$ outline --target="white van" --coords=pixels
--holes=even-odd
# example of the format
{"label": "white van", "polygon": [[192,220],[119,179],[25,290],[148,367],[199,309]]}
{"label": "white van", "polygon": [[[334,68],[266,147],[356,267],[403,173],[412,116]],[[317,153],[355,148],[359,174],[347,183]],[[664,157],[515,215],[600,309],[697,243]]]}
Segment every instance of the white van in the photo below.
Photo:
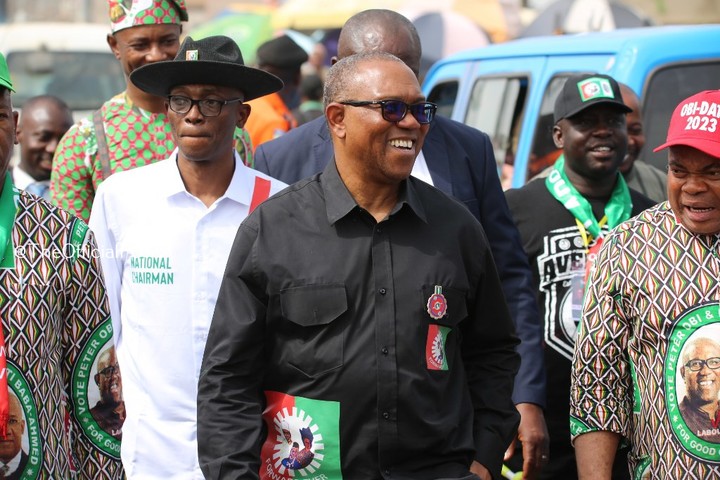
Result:
{"label": "white van", "polygon": [[16,109],[21,109],[24,102],[30,97],[46,93],[60,97],[70,106],[76,119],[83,117],[101,106],[103,102],[124,89],[125,84],[121,67],[106,42],[106,37],[110,30],[109,24],[30,22],[26,23],[12,23],[0,25],[0,51],[6,58],[15,90],[12,103]]}

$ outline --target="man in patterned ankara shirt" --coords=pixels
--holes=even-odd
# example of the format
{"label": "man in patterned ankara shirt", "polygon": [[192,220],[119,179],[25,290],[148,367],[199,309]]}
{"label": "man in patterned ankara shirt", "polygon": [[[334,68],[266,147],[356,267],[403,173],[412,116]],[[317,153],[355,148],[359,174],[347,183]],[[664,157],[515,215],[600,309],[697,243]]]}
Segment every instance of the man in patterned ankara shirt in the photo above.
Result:
{"label": "man in patterned ankara shirt", "polygon": [[[164,105],[164,98],[149,94],[136,87],[129,79],[131,72],[146,64],[173,59],[179,48],[182,29],[181,22],[189,20],[184,0],[109,0],[111,31],[107,38],[109,46],[121,64],[127,85],[126,90],[111,98],[92,116],[82,120],[71,128],[63,138],[56,152],[51,177],[51,194],[53,203],[88,221],[97,186],[113,173],[160,161],[168,157],[175,147]],[[242,129],[237,129],[235,145],[244,163],[252,167],[252,149],[249,135]],[[98,134],[100,125],[105,134]]]}
{"label": "man in patterned ankara shirt", "polygon": [[[94,238],[85,223],[41,198],[13,187],[8,167],[16,134],[17,113],[12,111],[11,96],[13,89],[5,59],[0,54],[0,324],[0,443],[16,441],[18,421],[25,421],[25,433],[21,448],[27,452],[27,460],[16,456],[0,469],[11,478],[85,479],[89,480],[122,478],[122,468],[119,459],[119,443],[93,421],[89,411],[88,389],[92,367],[103,347],[113,345],[112,327]],[[19,401],[24,419],[18,418],[13,396]]]}
{"label": "man in patterned ankara shirt", "polygon": [[691,348],[708,338],[717,343],[720,338],[720,257],[718,253],[720,240],[720,90],[700,92],[682,101],[676,108],[671,118],[666,142],[654,150],[668,149],[668,202],[663,202],[620,225],[606,240],[590,275],[573,362],[570,419],[580,479],[610,479],[610,467],[621,439],[631,444],[628,459],[633,478],[672,479],[701,479],[720,478],[720,443],[711,433],[717,430],[720,419],[706,412],[709,429],[698,432],[683,413],[683,400],[688,387],[682,376],[686,368],[698,369],[698,387],[717,396],[717,355],[712,352],[693,352]]}

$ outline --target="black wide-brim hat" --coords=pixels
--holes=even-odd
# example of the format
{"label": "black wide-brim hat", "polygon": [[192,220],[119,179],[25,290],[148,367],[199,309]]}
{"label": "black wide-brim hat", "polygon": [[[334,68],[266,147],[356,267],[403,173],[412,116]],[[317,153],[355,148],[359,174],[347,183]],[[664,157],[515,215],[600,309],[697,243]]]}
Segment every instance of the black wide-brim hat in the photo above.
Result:
{"label": "black wide-brim hat", "polygon": [[242,90],[245,102],[278,91],[283,87],[283,82],[277,77],[265,71],[245,65],[240,49],[232,39],[226,36],[211,36],[197,41],[189,37],[185,38],[174,60],[151,63],[138,68],[130,74],[130,80],[141,90],[159,96],[168,96],[174,86],[196,84],[226,86]]}

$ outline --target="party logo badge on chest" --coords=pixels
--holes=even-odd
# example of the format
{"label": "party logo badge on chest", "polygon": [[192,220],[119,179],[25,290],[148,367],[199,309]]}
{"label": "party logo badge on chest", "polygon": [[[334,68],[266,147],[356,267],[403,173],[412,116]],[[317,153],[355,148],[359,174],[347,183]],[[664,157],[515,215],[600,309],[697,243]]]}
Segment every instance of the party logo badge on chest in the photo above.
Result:
{"label": "party logo badge on chest", "polygon": [[442,286],[437,286],[437,284],[434,288],[434,292],[429,298],[427,302],[427,311],[431,318],[437,320],[445,316],[447,312],[447,302],[445,297],[442,293]]}
{"label": "party logo badge on chest", "polygon": [[[427,368],[430,370],[448,370],[448,364],[446,356],[446,346],[447,336],[451,329],[440,325],[432,324],[428,326],[428,333],[426,343],[426,350],[425,355]],[[432,319],[438,320],[444,317],[447,313],[447,301],[442,292],[442,286],[435,285],[434,292],[428,299],[427,304],[427,312]]]}

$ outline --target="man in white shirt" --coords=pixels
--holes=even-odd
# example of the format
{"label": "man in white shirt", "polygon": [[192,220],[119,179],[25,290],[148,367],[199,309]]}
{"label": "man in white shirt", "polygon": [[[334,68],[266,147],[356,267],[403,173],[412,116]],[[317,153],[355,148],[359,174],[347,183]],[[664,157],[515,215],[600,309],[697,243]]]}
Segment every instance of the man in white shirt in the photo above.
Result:
{"label": "man in white shirt", "polygon": [[166,161],[115,174],[98,188],[89,223],[97,233],[110,302],[126,410],[121,455],[128,479],[204,479],[198,465],[196,438],[196,407],[197,385],[206,338],[229,251],[240,223],[258,203],[286,185],[245,166],[234,149],[234,129],[243,127],[251,109],[244,102],[279,90],[283,84],[276,76],[245,66],[239,48],[229,37],[217,36],[196,41],[186,38],[174,60],[149,64],[133,71],[131,81],[142,90],[166,98],[167,113],[177,148]]}
{"label": "man in white shirt", "polygon": [[29,98],[24,105],[18,123],[16,140],[19,145],[19,161],[12,171],[14,186],[49,200],[50,196],[49,187],[53,157],[60,140],[73,124],[73,119],[71,111],[67,104],[59,98],[49,95],[43,95]]}

